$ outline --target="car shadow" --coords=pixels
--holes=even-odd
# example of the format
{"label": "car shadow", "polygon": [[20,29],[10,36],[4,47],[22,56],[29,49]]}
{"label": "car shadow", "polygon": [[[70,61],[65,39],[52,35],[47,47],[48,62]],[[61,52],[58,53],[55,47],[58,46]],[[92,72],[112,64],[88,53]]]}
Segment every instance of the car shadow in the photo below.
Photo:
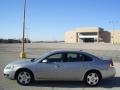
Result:
{"label": "car shadow", "polygon": [[98,86],[98,87],[111,88],[116,87],[120,87],[120,77],[116,77],[112,78],[103,80],[102,81]]}
{"label": "car shadow", "polygon": [[[85,88],[89,87],[87,86],[82,82],[76,81],[35,81],[35,82],[30,85],[30,86],[41,87],[56,87],[71,88]],[[107,88],[120,87],[120,77],[114,77],[114,78],[102,80],[99,84],[100,85],[96,86],[96,87],[100,88],[98,87]]]}

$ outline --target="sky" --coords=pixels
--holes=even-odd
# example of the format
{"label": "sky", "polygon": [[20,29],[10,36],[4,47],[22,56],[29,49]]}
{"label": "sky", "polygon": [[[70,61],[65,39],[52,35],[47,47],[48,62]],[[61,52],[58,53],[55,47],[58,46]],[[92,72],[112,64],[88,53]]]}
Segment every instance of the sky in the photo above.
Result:
{"label": "sky", "polygon": [[[26,29],[25,36],[26,38],[30,38],[33,41],[49,41],[60,40],[64,40],[64,35],[66,31],[74,30],[75,28],[86,27],[101,27],[105,29],[105,30],[109,30],[116,29],[120,30],[120,0],[27,0],[26,13],[26,26],[25,31]],[[0,0],[0,38],[6,38],[4,39],[13,38],[19,39],[17,38],[22,38],[22,32],[23,12],[23,8],[24,0]]]}

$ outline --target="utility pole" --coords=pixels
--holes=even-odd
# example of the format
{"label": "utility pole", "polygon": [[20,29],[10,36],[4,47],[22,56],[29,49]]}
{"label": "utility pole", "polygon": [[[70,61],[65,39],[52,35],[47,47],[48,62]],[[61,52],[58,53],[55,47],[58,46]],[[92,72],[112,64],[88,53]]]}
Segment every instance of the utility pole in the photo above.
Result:
{"label": "utility pole", "polygon": [[24,9],[23,22],[23,30],[22,43],[22,52],[20,54],[20,58],[26,58],[25,47],[25,26],[26,14],[26,0],[24,0]]}

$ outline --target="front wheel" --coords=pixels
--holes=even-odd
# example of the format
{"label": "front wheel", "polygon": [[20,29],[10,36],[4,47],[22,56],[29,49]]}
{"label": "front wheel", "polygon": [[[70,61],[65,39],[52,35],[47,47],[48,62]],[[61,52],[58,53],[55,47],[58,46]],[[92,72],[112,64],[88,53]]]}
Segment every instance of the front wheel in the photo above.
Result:
{"label": "front wheel", "polygon": [[85,79],[85,83],[90,86],[94,86],[98,85],[98,82],[99,84],[101,77],[100,79],[100,74],[96,72],[90,72],[86,74]]}
{"label": "front wheel", "polygon": [[16,79],[19,84],[22,85],[27,85],[31,83],[32,81],[32,76],[30,72],[26,70],[24,70],[19,72],[18,73]]}

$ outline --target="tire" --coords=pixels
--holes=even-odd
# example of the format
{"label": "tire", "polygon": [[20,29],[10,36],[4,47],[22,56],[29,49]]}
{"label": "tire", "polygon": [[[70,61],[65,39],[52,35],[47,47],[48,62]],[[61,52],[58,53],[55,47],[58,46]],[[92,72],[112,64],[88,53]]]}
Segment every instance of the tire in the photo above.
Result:
{"label": "tire", "polygon": [[29,85],[32,81],[33,80],[32,73],[30,71],[26,70],[22,70],[18,72],[16,78],[17,82],[21,85],[25,85],[23,86]]}
{"label": "tire", "polygon": [[90,71],[92,72],[88,72],[85,76],[84,80],[87,85],[93,87],[93,86],[97,86],[99,83],[101,79],[101,77],[100,73],[99,73],[96,71]]}

